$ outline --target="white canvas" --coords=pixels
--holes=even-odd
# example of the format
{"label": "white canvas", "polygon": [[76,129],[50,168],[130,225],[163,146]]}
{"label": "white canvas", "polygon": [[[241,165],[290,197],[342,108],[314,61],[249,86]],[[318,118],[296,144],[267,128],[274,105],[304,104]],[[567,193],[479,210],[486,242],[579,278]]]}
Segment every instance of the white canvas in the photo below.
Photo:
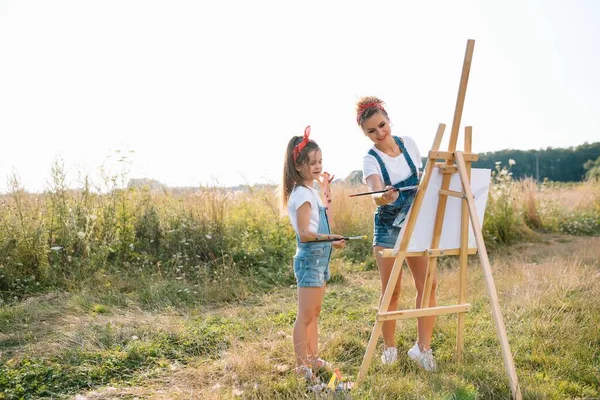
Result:
{"label": "white canvas", "polygon": [[[417,219],[407,251],[424,251],[431,248],[432,238],[443,174],[438,168],[434,167]],[[461,210],[462,199],[452,196],[448,196],[441,237],[438,249],[448,250],[460,248]],[[482,226],[489,190],[491,174],[491,169],[480,169],[472,168],[471,173],[471,189],[475,199],[475,206],[480,226]],[[449,190],[463,192],[459,174],[452,174]],[[395,246],[394,253],[398,252],[403,235],[405,231],[404,226],[413,210],[412,207],[402,225],[402,229]],[[475,238],[471,224],[469,224],[469,247],[476,247]]]}

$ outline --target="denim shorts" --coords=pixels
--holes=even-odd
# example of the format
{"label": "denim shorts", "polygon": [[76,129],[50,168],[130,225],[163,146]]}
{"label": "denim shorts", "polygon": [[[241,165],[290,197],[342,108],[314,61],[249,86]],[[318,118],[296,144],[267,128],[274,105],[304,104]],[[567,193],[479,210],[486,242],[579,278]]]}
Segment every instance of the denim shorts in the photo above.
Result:
{"label": "denim shorts", "polygon": [[384,248],[394,248],[400,233],[401,228],[392,225],[394,218],[391,219],[391,221],[386,221],[384,217],[376,213],[374,219],[374,227],[373,246],[380,246]]}
{"label": "denim shorts", "polygon": [[400,233],[403,224],[414,200],[416,191],[403,192],[396,201],[389,205],[378,207],[374,217],[374,227],[373,246],[380,246],[386,248],[394,248]]}
{"label": "denim shorts", "polygon": [[331,253],[331,243],[321,243],[323,244],[300,245],[297,249],[294,259],[294,272],[297,282],[298,287],[321,287],[329,280],[330,276],[329,261]]}
{"label": "denim shorts", "polygon": [[394,248],[400,232],[401,228],[393,224],[396,219],[396,214],[393,210],[385,209],[379,209],[374,216],[374,225],[373,246],[380,246],[384,248]]}

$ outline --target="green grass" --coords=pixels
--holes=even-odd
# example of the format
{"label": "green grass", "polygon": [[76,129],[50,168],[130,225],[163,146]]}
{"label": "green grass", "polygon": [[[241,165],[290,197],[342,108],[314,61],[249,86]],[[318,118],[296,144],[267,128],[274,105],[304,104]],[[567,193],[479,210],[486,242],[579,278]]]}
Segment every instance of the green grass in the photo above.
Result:
{"label": "green grass", "polygon": [[[305,388],[294,376],[291,329],[295,316],[296,296],[294,287],[279,288],[266,292],[248,294],[236,301],[206,303],[195,296],[162,298],[167,289],[152,289],[145,295],[108,296],[104,287],[71,293],[59,292],[0,307],[0,398],[67,398],[83,393],[89,398],[203,398],[293,399],[306,398]],[[563,236],[544,236],[544,241],[513,246],[510,251],[493,254],[493,269],[508,335],[524,399],[553,399],[598,398],[600,392],[600,239]],[[352,392],[352,398],[387,399],[503,399],[511,396],[481,272],[476,258],[471,259],[468,281],[468,298],[473,307],[466,319],[464,358],[462,364],[455,361],[456,318],[452,315],[438,318],[432,344],[440,370],[436,374],[424,373],[404,355],[415,340],[416,320],[399,321],[396,334],[400,357],[399,364],[387,368],[378,361],[379,347],[364,384]],[[334,363],[349,380],[356,377],[374,321],[379,292],[378,274],[340,263],[338,275],[344,277],[328,287],[320,323],[321,356]],[[450,258],[439,267],[439,304],[455,303],[457,279],[456,258]],[[414,296],[410,274],[405,269],[402,287],[401,308],[412,308]]]}
{"label": "green grass", "polygon": [[[295,248],[293,229],[280,212],[275,188],[248,188],[242,195],[216,188],[158,192],[124,188],[124,176],[107,177],[99,191],[85,178],[79,190],[67,190],[63,167],[57,163],[52,170],[52,181],[47,193],[28,194],[13,176],[0,208],[0,398],[67,398],[84,393],[87,398],[307,398],[305,387],[294,377],[291,329],[296,313],[296,289],[291,263]],[[566,185],[513,180],[507,168],[496,166],[483,228],[524,398],[599,398],[600,298],[599,282],[600,184],[593,181]],[[468,293],[472,308],[466,322],[464,363],[454,361],[455,316],[439,317],[432,342],[441,372],[425,374],[403,356],[397,366],[385,369],[376,358],[364,384],[353,393],[353,398],[426,398],[453,399],[508,398],[509,390],[477,257],[471,257]],[[320,329],[323,356],[340,368],[345,376],[356,377],[374,321],[380,284],[369,240],[353,242],[332,257],[330,286],[324,301]],[[334,232],[350,235],[371,234],[374,205],[367,197],[348,199],[359,188],[336,183],[333,187]],[[454,304],[457,294],[456,258],[448,257],[439,259],[439,304]],[[398,323],[397,340],[401,356],[415,342],[415,320]],[[405,272],[401,308],[413,308],[414,293],[410,276]]]}

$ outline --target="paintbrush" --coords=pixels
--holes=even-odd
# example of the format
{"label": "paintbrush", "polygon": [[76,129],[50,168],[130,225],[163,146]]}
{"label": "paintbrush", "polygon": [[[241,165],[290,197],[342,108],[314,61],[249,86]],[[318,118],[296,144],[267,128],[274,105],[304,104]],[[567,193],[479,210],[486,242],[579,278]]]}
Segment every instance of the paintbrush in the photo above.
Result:
{"label": "paintbrush", "polygon": [[329,239],[315,240],[304,242],[305,243],[327,242],[330,242],[342,240],[356,240],[367,239],[367,235],[361,235],[359,236],[348,236],[341,238]]}
{"label": "paintbrush", "polygon": [[349,195],[349,197],[354,197],[374,194],[383,193],[390,191],[398,191],[398,192],[411,190],[416,189],[420,186],[417,185],[413,185],[415,186],[409,186],[400,188],[396,188],[383,190],[368,192],[359,193],[355,194]]}

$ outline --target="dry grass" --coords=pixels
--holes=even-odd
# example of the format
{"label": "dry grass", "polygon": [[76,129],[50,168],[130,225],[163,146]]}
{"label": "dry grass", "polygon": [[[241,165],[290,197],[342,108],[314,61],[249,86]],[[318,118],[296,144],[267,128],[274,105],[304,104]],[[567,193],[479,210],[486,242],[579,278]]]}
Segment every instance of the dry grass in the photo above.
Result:
{"label": "dry grass", "polygon": [[[305,391],[293,375],[293,354],[290,332],[295,313],[296,294],[294,288],[281,288],[267,294],[251,297],[242,303],[192,310],[175,309],[148,312],[134,306],[108,307],[104,313],[93,312],[94,304],[88,295],[54,295],[20,304],[14,314],[22,315],[3,325],[1,343],[13,334],[27,339],[1,350],[12,352],[12,357],[24,354],[41,356],[45,350],[58,354],[66,348],[77,348],[83,351],[103,351],[119,343],[125,344],[135,335],[140,342],[152,340],[158,331],[181,336],[192,321],[236,321],[240,328],[224,332],[230,344],[213,355],[187,358],[185,362],[168,360],[158,369],[139,371],[136,379],[97,387],[77,397],[81,399],[153,398],[157,399],[306,398]],[[493,272],[520,381],[526,398],[591,398],[600,395],[599,333],[597,327],[600,321],[600,237],[581,238],[545,235],[543,242],[519,244],[492,255]],[[375,359],[365,383],[352,398],[507,398],[508,388],[484,284],[477,258],[473,256],[469,269],[468,299],[474,307],[467,317],[464,364],[456,364],[453,359],[456,324],[454,316],[438,318],[433,344],[440,368],[437,374],[424,374],[403,356],[397,366],[385,368]],[[344,376],[355,376],[361,361],[376,309],[379,287],[376,271],[342,271],[343,281],[329,287],[321,320],[322,355],[340,367]],[[455,257],[441,264],[439,275],[439,304],[451,304],[456,301],[458,280]],[[397,338],[401,356],[415,338],[415,320],[398,323]],[[412,308],[414,295],[410,273],[404,272],[401,307]]]}
{"label": "dry grass", "polygon": [[[37,237],[41,246],[17,247],[10,265],[0,264],[3,273],[12,272],[13,283],[5,293],[24,293],[26,300],[11,298],[0,306],[0,387],[16,391],[20,384],[31,398],[53,384],[51,398],[74,395],[91,398],[306,398],[305,389],[294,377],[291,326],[295,317],[296,294],[289,267],[294,244],[288,221],[281,218],[276,194],[268,187],[237,197],[217,188],[174,196],[139,192],[115,194],[114,198],[95,195],[80,210],[98,218],[94,229],[73,221],[69,210],[63,212],[74,225],[64,232],[75,261],[47,252],[48,238],[35,235],[56,222],[39,211],[44,196],[14,195],[27,206],[2,209],[1,225],[0,238],[3,243],[32,244]],[[600,209],[600,186],[596,184],[537,186],[530,181],[506,182],[496,188],[509,194],[489,208],[486,219],[496,231],[506,233],[517,243],[507,248],[501,240],[491,256],[496,285],[525,398],[579,398],[600,396],[600,288],[600,238],[541,234],[532,242],[523,242],[515,231],[537,227],[543,230],[593,234]],[[477,257],[470,258],[468,297],[473,307],[467,318],[464,364],[454,363],[455,317],[439,317],[432,343],[441,369],[438,374],[424,374],[403,356],[393,368],[383,368],[376,358],[365,385],[353,393],[354,398],[507,398],[508,388],[484,284]],[[350,244],[342,257],[332,259],[332,281],[325,298],[320,333],[323,357],[333,362],[350,378],[356,376],[374,319],[379,293],[379,278],[372,261],[370,239]],[[347,198],[364,188],[336,185],[333,192],[335,231],[351,235],[371,232],[374,206],[368,197]],[[38,290],[37,281],[18,278],[24,264],[46,259],[47,277],[59,271],[61,279],[49,280],[43,290],[52,290],[51,282],[61,282],[63,290],[35,297],[27,290]],[[449,257],[439,261],[439,304],[455,304],[457,296],[456,258]],[[415,339],[416,322],[409,320],[398,323],[397,340],[401,356]],[[413,308],[415,292],[409,272],[403,274],[401,308]],[[120,220],[108,212],[110,201],[122,201]],[[100,239],[117,249],[119,256],[103,254]],[[23,221],[11,225],[17,212],[22,210]],[[162,247],[153,248],[151,238],[160,238]],[[135,241],[134,252],[124,239]],[[566,216],[570,218],[569,230],[564,230]],[[24,242],[16,233],[26,231]],[[7,383],[1,374],[12,373]]]}
{"label": "dry grass", "polygon": [[552,201],[557,203],[562,208],[569,211],[586,209],[594,207],[600,197],[600,183],[591,181],[583,184],[573,185],[555,185],[551,188],[541,191],[541,201]]}

